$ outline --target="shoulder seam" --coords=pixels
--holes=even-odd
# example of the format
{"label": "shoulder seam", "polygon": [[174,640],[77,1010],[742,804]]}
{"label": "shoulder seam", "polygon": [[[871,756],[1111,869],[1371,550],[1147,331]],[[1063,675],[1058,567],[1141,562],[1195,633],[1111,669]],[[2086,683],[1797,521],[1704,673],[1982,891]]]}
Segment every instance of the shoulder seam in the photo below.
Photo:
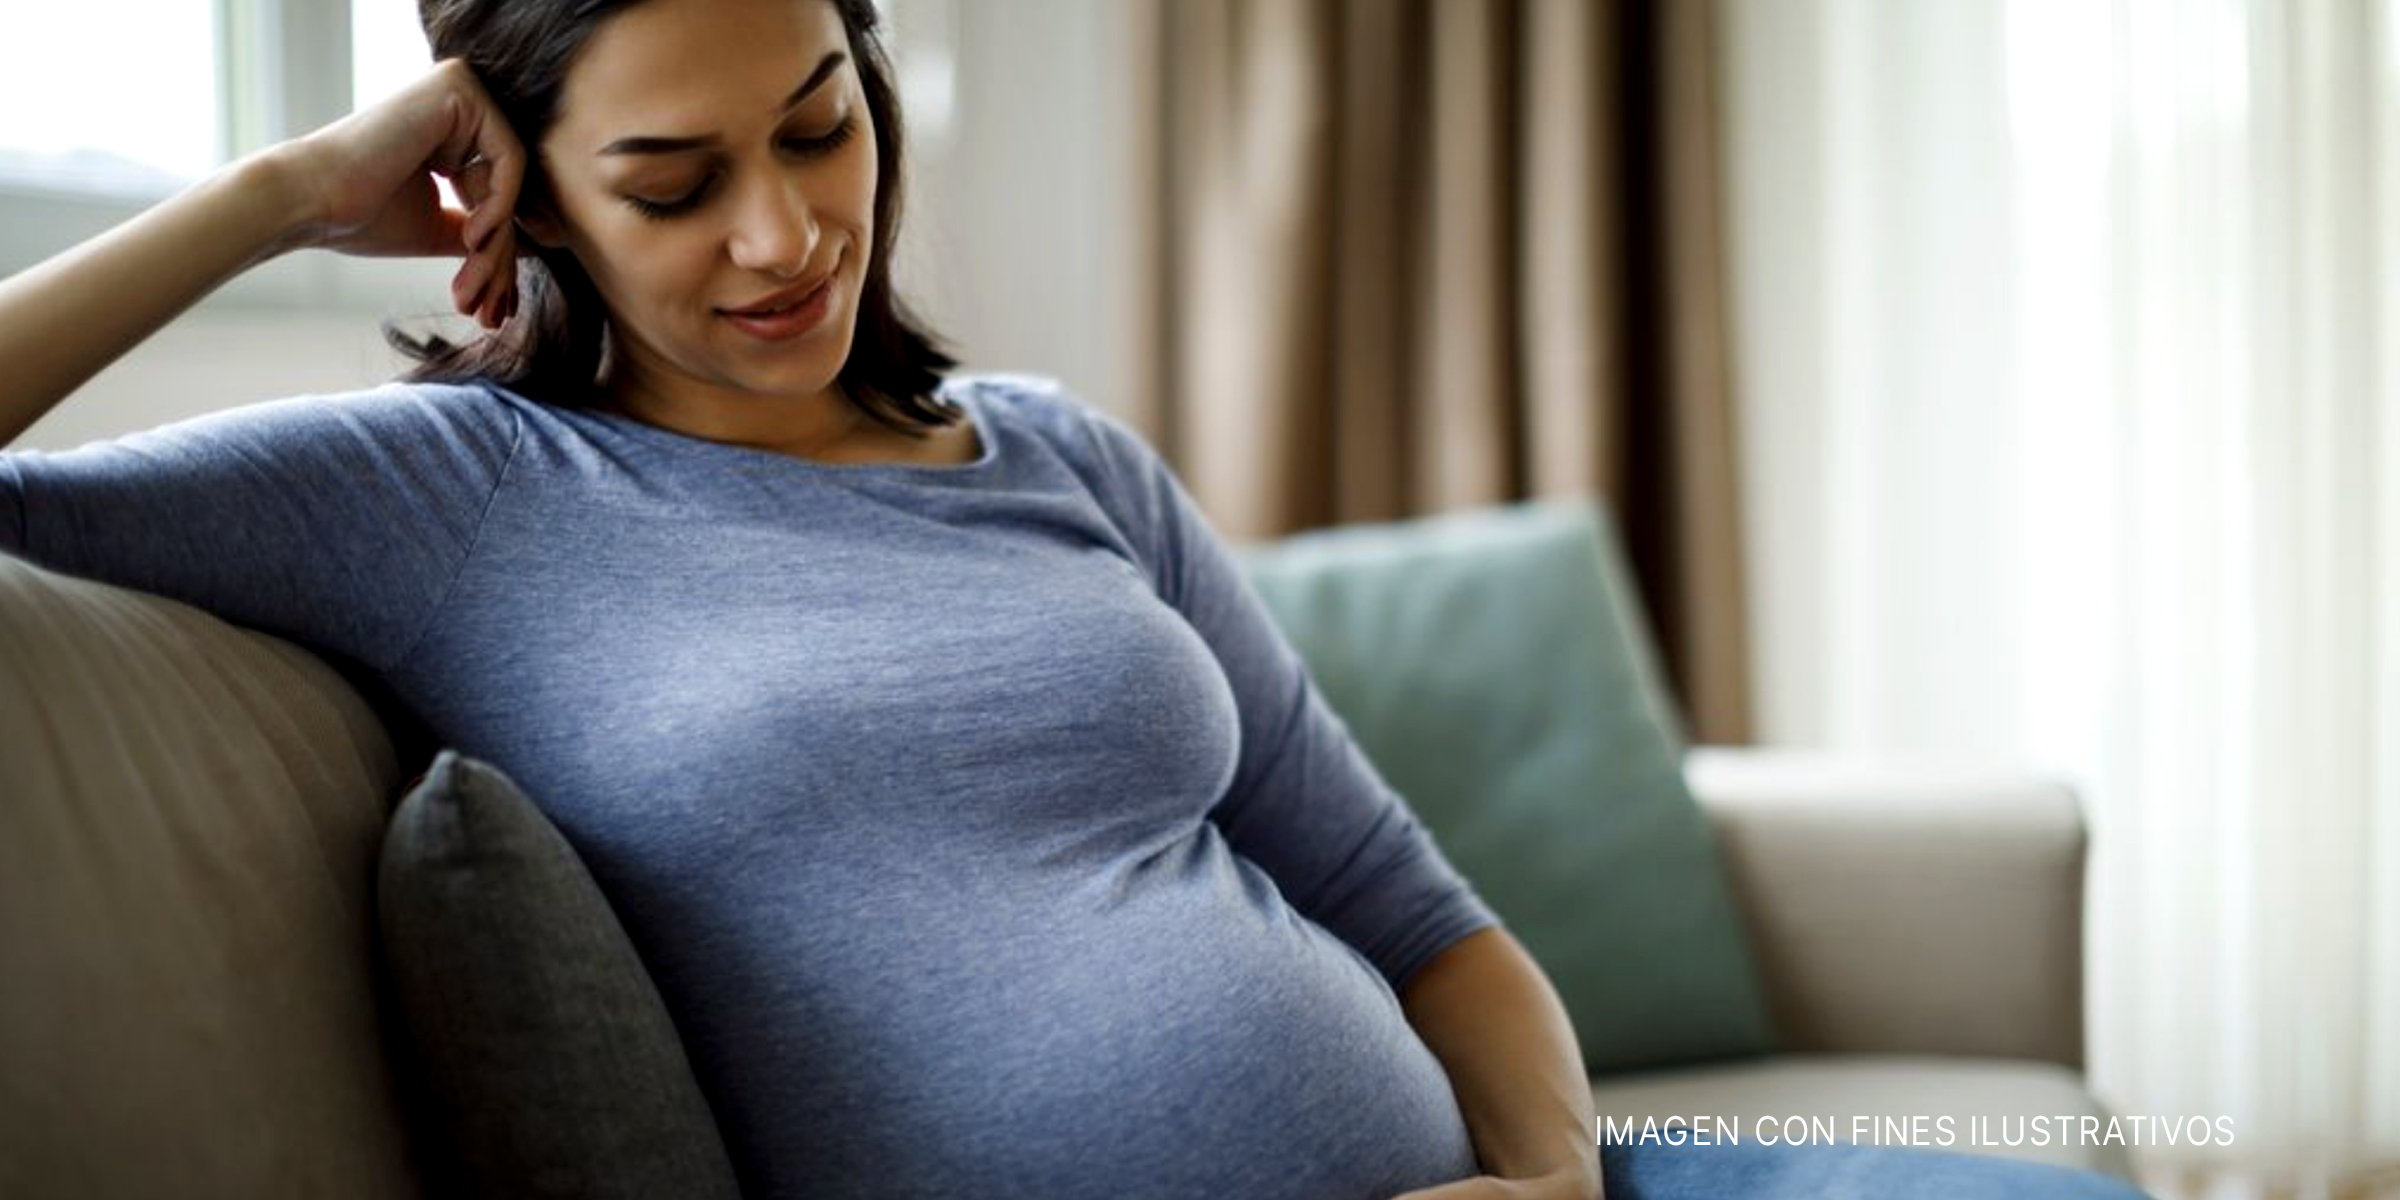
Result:
{"label": "shoulder seam", "polygon": [[[1077,402],[1074,406],[1073,421],[1081,430],[1098,475],[1112,495],[1099,501],[1102,509],[1136,553],[1136,562],[1161,600],[1173,605],[1177,599],[1166,578],[1168,550],[1164,542],[1171,513],[1165,499],[1152,493],[1151,481],[1138,470],[1141,464],[1137,454],[1148,446],[1140,441],[1141,435],[1102,409]],[[1125,439],[1139,443],[1132,448],[1119,445]]]}
{"label": "shoulder seam", "polygon": [[508,405],[512,421],[512,439],[508,454],[496,475],[493,487],[476,519],[475,526],[450,575],[433,603],[428,606],[423,622],[405,646],[392,657],[384,669],[387,674],[395,672],[408,660],[436,626],[467,567],[478,551],[490,516],[511,475],[525,438],[525,417],[512,405]]}
{"label": "shoulder seam", "polygon": [[1128,482],[1108,443],[1107,431],[1098,419],[1096,410],[1077,404],[1070,413],[1071,422],[1081,437],[1097,478],[1113,495],[1100,501],[1102,509],[1130,541],[1135,538],[1135,530],[1128,527],[1128,515],[1118,510],[1128,501]]}

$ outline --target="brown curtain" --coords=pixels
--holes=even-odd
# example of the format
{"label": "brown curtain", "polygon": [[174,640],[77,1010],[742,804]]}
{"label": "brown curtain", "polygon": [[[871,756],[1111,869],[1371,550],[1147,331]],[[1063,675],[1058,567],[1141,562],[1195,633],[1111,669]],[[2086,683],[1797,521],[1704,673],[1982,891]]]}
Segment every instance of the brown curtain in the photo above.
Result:
{"label": "brown curtain", "polygon": [[1157,101],[1156,394],[1141,420],[1228,538],[1257,540],[1324,524],[1384,520],[1534,497],[1601,495],[1616,514],[1692,736],[1706,743],[1748,742],[1751,716],[1721,256],[1710,0],[1153,0],[1161,95]]}

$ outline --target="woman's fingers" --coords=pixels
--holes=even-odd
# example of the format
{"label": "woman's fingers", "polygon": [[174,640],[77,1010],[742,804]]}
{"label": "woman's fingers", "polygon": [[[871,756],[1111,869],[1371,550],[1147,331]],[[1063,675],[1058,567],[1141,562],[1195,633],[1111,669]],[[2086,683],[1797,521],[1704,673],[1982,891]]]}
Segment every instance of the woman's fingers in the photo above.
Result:
{"label": "woman's fingers", "polygon": [[447,175],[466,212],[462,238],[469,261],[461,271],[466,297],[460,309],[489,329],[502,326],[515,309],[515,208],[526,173],[526,150],[470,73],[462,87],[469,106],[464,155]]}
{"label": "woman's fingers", "polygon": [[490,329],[503,325],[515,309],[515,285],[514,238],[513,229],[504,226],[487,247],[492,268],[477,315],[480,322]]}
{"label": "woman's fingers", "polygon": [[469,253],[480,250],[496,228],[509,219],[513,198],[502,198],[493,183],[498,169],[494,161],[477,150],[462,163],[448,166],[436,164],[435,169],[446,177],[464,209],[464,250]]}
{"label": "woman's fingers", "polygon": [[446,178],[462,209],[441,209],[443,243],[437,253],[459,253],[464,259],[451,284],[453,307],[489,329],[499,327],[514,308],[515,269],[514,208],[526,171],[524,148],[472,73],[455,61],[441,64],[424,83],[439,89],[436,110],[441,120],[439,135],[416,169]]}
{"label": "woman's fingers", "polygon": [[459,64],[445,63],[446,81],[454,90],[450,94],[452,125],[428,164],[447,179],[467,212],[466,249],[475,253],[503,227],[513,222],[515,206],[526,170],[526,150],[474,75]]}
{"label": "woman's fingers", "polygon": [[481,249],[469,254],[454,277],[451,288],[453,304],[460,313],[473,317],[488,327],[497,327],[513,311],[515,302],[514,237],[513,230],[503,228]]}
{"label": "woman's fingers", "polygon": [[503,226],[487,244],[486,252],[492,265],[478,309],[478,319],[489,328],[499,328],[514,311],[516,304],[515,234],[512,227]]}
{"label": "woman's fingers", "polygon": [[453,181],[471,214],[468,228],[470,252],[502,230],[512,227],[526,169],[526,151],[496,118],[490,123],[497,133],[493,140],[504,143],[479,152],[461,179]]}
{"label": "woman's fingers", "polygon": [[489,190],[488,181],[491,170],[490,161],[478,156],[472,158],[450,177],[453,190],[463,204],[466,219],[464,245],[467,253],[479,249],[481,244],[479,233],[489,228]]}
{"label": "woman's fingers", "polygon": [[452,304],[463,314],[475,314],[480,306],[485,286],[491,274],[487,261],[480,256],[470,255],[454,275],[451,287]]}

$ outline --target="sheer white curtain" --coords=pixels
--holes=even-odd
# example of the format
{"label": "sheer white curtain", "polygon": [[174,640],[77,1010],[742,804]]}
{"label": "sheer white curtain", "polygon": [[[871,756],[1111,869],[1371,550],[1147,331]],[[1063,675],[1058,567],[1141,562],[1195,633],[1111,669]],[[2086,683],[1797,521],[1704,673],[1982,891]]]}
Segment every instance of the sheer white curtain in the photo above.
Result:
{"label": "sheer white curtain", "polygon": [[2146,1181],[2163,1193],[2236,1196],[2400,1195],[2400,13],[2383,0],[1724,0],[1728,177],[1763,736],[1768,742],[1999,757],[2070,775],[2087,795],[2095,836],[2091,1035],[2094,1084],[2121,1114],[2230,1118],[2232,1146],[2141,1149]]}

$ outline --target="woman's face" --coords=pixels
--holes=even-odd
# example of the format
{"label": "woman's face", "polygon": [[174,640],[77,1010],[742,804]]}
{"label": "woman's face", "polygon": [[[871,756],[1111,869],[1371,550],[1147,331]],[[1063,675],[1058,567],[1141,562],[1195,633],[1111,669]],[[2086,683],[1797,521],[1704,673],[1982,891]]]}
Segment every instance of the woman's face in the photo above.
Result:
{"label": "woman's face", "polygon": [[723,409],[762,397],[809,398],[828,392],[847,357],[871,249],[877,137],[839,15],[826,0],[648,0],[608,20],[587,42],[564,82],[558,118],[540,148],[554,209],[532,228],[576,254],[608,306],[619,353],[609,383],[612,391],[686,409]]}

